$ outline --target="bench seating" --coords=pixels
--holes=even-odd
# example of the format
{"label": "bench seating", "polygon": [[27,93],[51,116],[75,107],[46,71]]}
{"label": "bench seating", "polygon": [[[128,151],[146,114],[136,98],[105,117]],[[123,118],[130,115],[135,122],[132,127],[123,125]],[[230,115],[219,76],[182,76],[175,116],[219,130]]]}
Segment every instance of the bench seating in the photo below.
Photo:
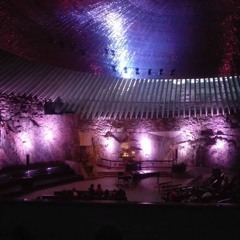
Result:
{"label": "bench seating", "polygon": [[88,191],[80,190],[75,191],[75,195],[73,191],[69,190],[64,190],[62,191],[56,191],[54,192],[54,196],[59,196],[63,198],[63,199],[80,200],[121,200],[126,201],[127,199],[125,192],[115,191],[109,191],[108,194],[102,193],[93,193],[93,194]]}

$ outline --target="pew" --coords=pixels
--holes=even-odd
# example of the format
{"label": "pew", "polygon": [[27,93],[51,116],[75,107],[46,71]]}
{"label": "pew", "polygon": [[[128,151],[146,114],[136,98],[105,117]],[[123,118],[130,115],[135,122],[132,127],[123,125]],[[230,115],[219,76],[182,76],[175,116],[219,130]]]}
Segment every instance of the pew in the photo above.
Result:
{"label": "pew", "polygon": [[158,195],[162,189],[171,184],[172,184],[172,181],[166,181],[168,182],[164,182],[158,183]]}

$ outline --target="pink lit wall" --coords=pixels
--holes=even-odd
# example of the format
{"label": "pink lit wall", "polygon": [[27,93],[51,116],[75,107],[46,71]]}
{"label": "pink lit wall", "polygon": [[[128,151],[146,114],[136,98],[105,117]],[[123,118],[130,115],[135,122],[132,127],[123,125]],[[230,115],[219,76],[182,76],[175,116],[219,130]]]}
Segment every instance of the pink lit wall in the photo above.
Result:
{"label": "pink lit wall", "polygon": [[222,116],[199,118],[184,118],[149,120],[144,119],[140,120],[79,120],[78,116],[70,115],[46,115],[42,114],[32,118],[26,117],[20,117],[14,122],[2,123],[0,135],[0,167],[17,164],[25,164],[26,160],[26,155],[29,154],[31,163],[38,162],[72,160],[81,161],[81,149],[87,148],[87,158],[94,158],[96,161],[101,158],[113,160],[118,160],[125,156],[129,156],[139,161],[160,160],[167,160],[181,162],[185,162],[189,164],[214,167],[218,166],[229,168],[240,166],[240,120],[234,117],[228,117]]}
{"label": "pink lit wall", "polygon": [[240,120],[234,117],[217,116],[213,117],[191,118],[166,119],[150,120],[104,120],[80,121],[79,130],[85,132],[91,132],[98,146],[98,157],[101,157],[117,161],[123,152],[130,153],[133,149],[136,160],[177,160],[177,162],[185,162],[189,164],[213,167],[220,167],[231,168],[239,165],[240,145]]}
{"label": "pink lit wall", "polygon": [[53,161],[60,161],[72,159],[77,157],[78,143],[78,137],[73,117],[69,115],[43,115],[43,116],[34,118],[35,123],[25,118],[20,120],[21,129],[17,133],[7,130],[4,128],[1,129],[1,144],[0,159],[1,167],[9,165],[24,164],[26,163],[26,155],[29,154],[30,158],[30,163]]}

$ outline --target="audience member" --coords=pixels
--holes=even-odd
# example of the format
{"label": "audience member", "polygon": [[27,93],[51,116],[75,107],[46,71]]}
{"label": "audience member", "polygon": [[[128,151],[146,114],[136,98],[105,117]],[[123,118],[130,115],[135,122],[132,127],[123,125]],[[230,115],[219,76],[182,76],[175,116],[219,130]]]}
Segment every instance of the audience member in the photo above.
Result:
{"label": "audience member", "polygon": [[171,202],[177,202],[179,200],[179,196],[177,192],[174,190],[173,190],[169,193],[168,198],[168,200]]}
{"label": "audience member", "polygon": [[110,193],[108,189],[107,188],[104,192],[104,196],[105,198],[109,198],[110,197]]}
{"label": "audience member", "polygon": [[126,194],[125,190],[124,190],[120,187],[116,192],[115,198],[116,197],[118,199],[122,199],[126,198]]}
{"label": "audience member", "polygon": [[78,195],[78,193],[74,187],[72,190],[73,197],[77,197]]}
{"label": "audience member", "polygon": [[99,185],[98,183],[96,191],[98,193],[103,193],[103,190],[100,183]]}
{"label": "audience member", "polygon": [[94,194],[95,193],[94,184],[91,184],[88,190],[90,194]]}

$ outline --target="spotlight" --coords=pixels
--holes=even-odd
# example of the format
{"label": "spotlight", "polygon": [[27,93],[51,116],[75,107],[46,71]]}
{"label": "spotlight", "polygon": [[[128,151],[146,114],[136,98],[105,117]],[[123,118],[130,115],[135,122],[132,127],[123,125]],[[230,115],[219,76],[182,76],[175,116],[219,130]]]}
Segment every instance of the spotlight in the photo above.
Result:
{"label": "spotlight", "polygon": [[170,75],[171,76],[173,76],[175,71],[175,69],[172,69]]}
{"label": "spotlight", "polygon": [[152,69],[149,69],[148,71],[148,75],[152,75],[151,74]]}
{"label": "spotlight", "polygon": [[124,67],[124,73],[127,73],[127,67]]}
{"label": "spotlight", "polygon": [[112,68],[113,72],[116,72],[116,66],[114,65],[112,65]]}
{"label": "spotlight", "polygon": [[105,49],[105,54],[108,54],[109,52],[109,51],[106,47]]}
{"label": "spotlight", "polygon": [[139,74],[139,68],[134,69],[136,70],[136,74]]}
{"label": "spotlight", "polygon": [[163,73],[163,69],[160,69],[159,74],[162,75]]}

